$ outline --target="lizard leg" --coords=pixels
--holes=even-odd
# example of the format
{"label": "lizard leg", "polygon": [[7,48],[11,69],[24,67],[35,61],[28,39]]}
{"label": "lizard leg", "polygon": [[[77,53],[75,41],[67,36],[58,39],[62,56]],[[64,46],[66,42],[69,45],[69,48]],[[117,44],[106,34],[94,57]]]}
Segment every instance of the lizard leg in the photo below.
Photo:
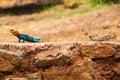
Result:
{"label": "lizard leg", "polygon": [[21,39],[19,38],[18,42],[20,43]]}
{"label": "lizard leg", "polygon": [[23,44],[26,40],[27,39],[23,39]]}

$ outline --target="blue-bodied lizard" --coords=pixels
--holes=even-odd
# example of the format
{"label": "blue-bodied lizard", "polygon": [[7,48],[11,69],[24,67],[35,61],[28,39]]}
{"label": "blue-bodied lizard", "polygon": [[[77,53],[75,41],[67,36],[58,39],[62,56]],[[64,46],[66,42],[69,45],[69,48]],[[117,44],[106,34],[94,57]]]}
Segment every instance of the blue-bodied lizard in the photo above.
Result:
{"label": "blue-bodied lizard", "polygon": [[30,36],[26,34],[23,34],[19,33],[19,31],[12,29],[11,28],[10,33],[11,33],[17,37],[18,39],[19,44],[20,43],[22,39],[23,41],[22,42],[28,41],[31,42],[39,42],[40,40],[40,38],[39,37],[35,37],[35,38]]}

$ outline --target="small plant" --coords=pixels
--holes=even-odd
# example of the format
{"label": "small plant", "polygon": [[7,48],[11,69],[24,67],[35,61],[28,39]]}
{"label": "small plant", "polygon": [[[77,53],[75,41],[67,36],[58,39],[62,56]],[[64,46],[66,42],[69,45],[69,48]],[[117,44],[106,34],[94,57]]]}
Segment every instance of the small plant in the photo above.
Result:
{"label": "small plant", "polygon": [[91,0],[89,1],[95,4],[108,3],[117,3],[119,1],[117,0]]}

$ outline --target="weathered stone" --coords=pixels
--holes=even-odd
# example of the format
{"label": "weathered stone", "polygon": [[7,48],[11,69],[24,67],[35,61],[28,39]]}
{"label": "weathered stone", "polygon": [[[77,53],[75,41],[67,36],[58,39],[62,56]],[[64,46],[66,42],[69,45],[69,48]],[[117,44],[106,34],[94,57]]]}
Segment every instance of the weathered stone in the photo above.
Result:
{"label": "weathered stone", "polygon": [[71,72],[70,76],[73,76],[73,79],[80,80],[106,80],[104,76],[103,78],[100,73],[100,72],[97,71],[93,66],[93,62],[89,59],[85,59],[84,62],[83,62],[79,64],[77,65],[79,66],[74,67],[72,71]]}
{"label": "weathered stone", "polygon": [[[14,55],[10,54],[9,54],[9,51],[3,50],[4,51],[3,53],[0,49],[0,72],[10,72],[14,71],[14,69],[20,65],[20,58]],[[14,52],[10,52],[11,53],[12,53]],[[4,54],[4,52],[5,52],[5,53]]]}
{"label": "weathered stone", "polygon": [[120,52],[116,52],[118,53],[115,53],[114,58],[116,60],[120,60]]}
{"label": "weathered stone", "polygon": [[44,72],[43,73],[43,79],[46,80],[95,80],[93,79],[98,80],[107,80],[105,78],[100,75],[100,73],[95,70],[92,66],[92,64],[90,60],[88,59],[84,60],[84,62],[80,63],[79,63],[75,66],[74,67],[66,66],[53,67],[49,69]]}
{"label": "weathered stone", "polygon": [[5,79],[5,75],[2,73],[0,73],[0,80],[4,80]]}
{"label": "weathered stone", "polygon": [[69,76],[67,75],[69,72],[70,67],[66,66],[62,66],[56,67],[58,66],[55,66],[49,69],[44,72],[43,73],[43,79],[46,80],[74,80]]}
{"label": "weathered stone", "polygon": [[117,75],[120,75],[120,63],[118,63],[113,69]]}
{"label": "weathered stone", "polygon": [[[0,68],[1,72],[0,71],[0,76],[2,76],[9,80],[11,79],[16,80],[20,80],[17,78],[29,80],[31,79],[36,80],[39,78],[38,80],[119,80],[120,70],[120,63],[118,55],[120,50],[120,45],[119,43],[109,42],[78,42],[76,43],[31,43],[21,44],[14,43],[0,44]],[[13,52],[11,54],[11,51],[15,51]],[[5,50],[1,50],[2,49],[7,49]],[[19,51],[20,53],[20,54],[18,53]]]}
{"label": "weathered stone", "polygon": [[29,80],[26,78],[17,77],[15,78],[7,78],[4,80]]}
{"label": "weathered stone", "polygon": [[67,50],[60,51],[59,48],[55,48],[57,49],[54,49],[43,51],[39,53],[34,57],[36,64],[39,68],[46,68],[57,65],[62,65],[66,64],[70,62],[70,56],[68,55],[69,53],[68,54]]}
{"label": "weathered stone", "polygon": [[119,71],[120,66],[120,62],[115,60],[114,59],[113,57],[109,57],[107,58],[103,58],[94,60],[94,68],[98,70],[102,76],[103,76],[108,80],[112,80],[113,77],[119,75],[120,73],[120,69]]}
{"label": "weathered stone", "polygon": [[81,45],[81,47],[80,47],[82,55],[86,57],[93,58],[101,58],[113,56],[115,54],[115,50],[110,46],[102,43],[94,43],[90,44]]}
{"label": "weathered stone", "polygon": [[21,77],[17,77],[15,78],[7,78],[4,80],[39,80],[39,78],[33,78]]}
{"label": "weathered stone", "polygon": [[120,75],[116,75],[110,80],[120,80]]}
{"label": "weathered stone", "polygon": [[10,72],[14,70],[14,67],[9,61],[4,59],[5,58],[0,58],[0,72]]}

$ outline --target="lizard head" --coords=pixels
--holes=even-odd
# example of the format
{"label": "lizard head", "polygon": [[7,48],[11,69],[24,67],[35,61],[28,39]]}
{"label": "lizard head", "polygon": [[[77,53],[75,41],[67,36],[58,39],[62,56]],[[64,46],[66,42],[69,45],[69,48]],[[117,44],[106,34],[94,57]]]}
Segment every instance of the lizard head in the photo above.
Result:
{"label": "lizard head", "polygon": [[13,29],[12,28],[9,32],[16,36],[18,36],[20,34],[19,31]]}

